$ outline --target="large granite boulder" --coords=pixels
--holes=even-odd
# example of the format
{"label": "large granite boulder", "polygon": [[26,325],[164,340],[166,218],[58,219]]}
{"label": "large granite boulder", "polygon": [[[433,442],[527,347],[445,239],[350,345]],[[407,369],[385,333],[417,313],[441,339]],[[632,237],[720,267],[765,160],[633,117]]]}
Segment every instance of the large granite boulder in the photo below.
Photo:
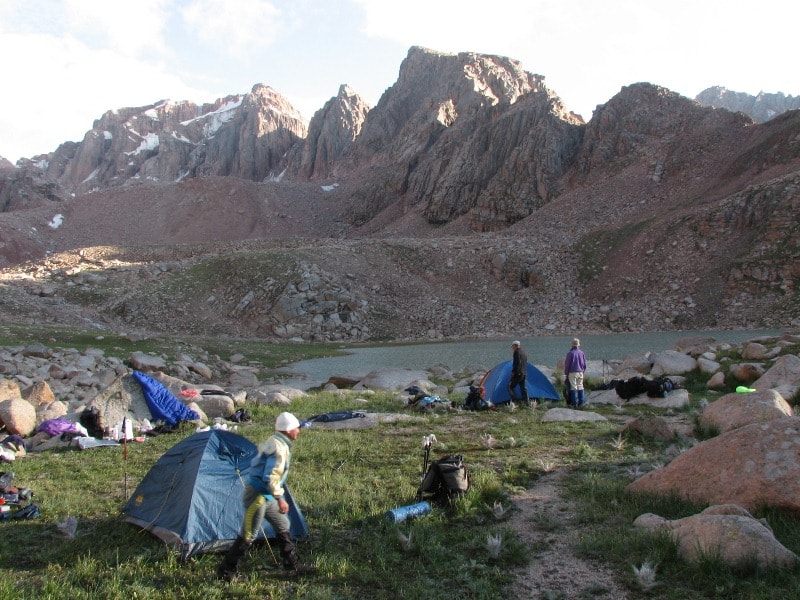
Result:
{"label": "large granite boulder", "polygon": [[752,384],[752,387],[758,390],[770,389],[776,389],[785,399],[792,399],[800,389],[800,357],[793,355],[785,355],[778,358],[772,367]]}
{"label": "large granite boulder", "polygon": [[794,415],[793,409],[779,393],[771,388],[760,392],[742,394],[736,393],[727,394],[708,405],[703,411],[700,422],[706,428],[716,428],[719,432],[724,432],[754,423],[758,423]]}
{"label": "large granite boulder", "polygon": [[710,557],[718,558],[733,568],[750,565],[754,560],[761,568],[780,567],[786,568],[795,566],[800,559],[777,540],[768,524],[753,517],[748,511],[737,505],[717,505],[708,508],[697,515],[675,520],[668,520],[650,513],[642,515],[634,521],[634,526],[656,532],[666,531],[676,542],[679,556],[690,562],[698,562]]}
{"label": "large granite boulder", "polygon": [[595,412],[556,407],[558,408],[552,408],[545,412],[542,418],[542,422],[603,422],[609,419]]}
{"label": "large granite boulder", "polygon": [[681,375],[692,371],[698,366],[695,358],[684,353],[672,350],[668,350],[659,353],[655,356],[653,366],[650,372],[651,377],[675,375]]}
{"label": "large granite boulder", "polygon": [[800,513],[800,417],[792,416],[738,428],[701,443],[680,455],[666,466],[646,474],[628,485],[627,490],[632,493],[666,494],[675,493],[689,501],[711,504],[738,504],[751,511],[762,505]]}
{"label": "large granite boulder", "polygon": [[21,398],[12,397],[6,400],[0,401],[0,420],[9,434],[16,434],[27,437],[35,430],[37,417],[35,407],[29,402]]}
{"label": "large granite boulder", "polygon": [[371,389],[389,391],[397,391],[402,390],[411,385],[415,380],[428,380],[428,375],[427,371],[413,370],[397,368],[387,368],[373,371],[367,374],[355,387],[355,389]]}

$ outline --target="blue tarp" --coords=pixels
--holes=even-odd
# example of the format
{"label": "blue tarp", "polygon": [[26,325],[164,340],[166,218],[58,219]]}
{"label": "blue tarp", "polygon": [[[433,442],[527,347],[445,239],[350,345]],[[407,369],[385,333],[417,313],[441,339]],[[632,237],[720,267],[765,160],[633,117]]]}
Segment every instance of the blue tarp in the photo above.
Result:
{"label": "blue tarp", "polygon": [[[511,400],[508,388],[511,374],[512,362],[511,360],[499,364],[489,371],[484,377],[481,385],[485,390],[484,399],[490,401],[494,404],[502,404]],[[548,378],[539,370],[528,362],[526,368],[526,384],[528,399],[538,399],[561,400],[555,388]],[[519,393],[517,388],[514,392]]]}
{"label": "blue tarp", "polygon": [[[181,561],[207,551],[221,551],[227,549],[239,534],[244,516],[243,491],[245,472],[257,450],[256,445],[238,434],[220,429],[214,429],[187,437],[167,451],[152,467],[123,508],[124,520],[143,528],[161,539],[180,554]],[[286,491],[292,535],[303,538],[308,533],[305,520],[287,487]],[[259,538],[274,538],[276,534],[269,522],[265,520]]]}
{"label": "blue tarp", "polygon": [[147,405],[154,420],[162,420],[172,428],[180,422],[200,419],[200,415],[188,408],[165,387],[157,380],[141,372],[133,371],[132,375],[141,385]]}

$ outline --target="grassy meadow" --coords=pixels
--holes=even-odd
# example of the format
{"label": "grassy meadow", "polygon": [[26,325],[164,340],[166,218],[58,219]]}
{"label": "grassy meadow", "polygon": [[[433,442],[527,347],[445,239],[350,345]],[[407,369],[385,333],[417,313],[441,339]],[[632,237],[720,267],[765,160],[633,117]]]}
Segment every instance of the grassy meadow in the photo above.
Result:
{"label": "grassy meadow", "polygon": [[[306,579],[283,579],[268,546],[254,546],[244,567],[245,579],[229,584],[214,578],[220,555],[205,554],[181,564],[161,541],[121,520],[121,507],[162,453],[195,430],[186,424],[172,434],[164,434],[122,447],[57,450],[31,454],[3,467],[15,473],[15,485],[31,488],[43,514],[37,520],[0,522],[0,598],[41,599],[307,598],[311,599],[378,598],[516,598],[508,583],[514,570],[538,559],[542,546],[525,548],[508,524],[515,494],[556,469],[565,471],[565,496],[575,504],[580,527],[571,539],[578,556],[609,566],[629,588],[629,598],[701,599],[706,598],[771,599],[795,597],[800,589],[800,571],[731,570],[712,558],[695,567],[682,562],[670,540],[633,529],[633,520],[645,511],[676,519],[702,509],[671,498],[628,496],[623,489],[636,475],[664,464],[676,449],[656,440],[621,436],[619,416],[663,412],[642,406],[592,407],[611,420],[597,423],[541,423],[547,405],[476,413],[458,411],[420,415],[421,420],[350,430],[303,429],[296,443],[289,485],[306,518],[311,534],[297,545],[303,561],[313,563],[318,571]],[[423,437],[436,435],[430,459],[461,453],[470,469],[473,488],[448,509],[436,509],[424,516],[393,525],[385,516],[387,510],[414,502],[423,464]],[[343,409],[409,413],[392,393],[366,394],[362,405],[324,391],[293,401],[290,410],[300,418]],[[766,518],[778,538],[788,548],[800,554],[800,518],[766,510],[756,516]],[[239,426],[239,433],[257,443],[271,434],[278,407],[248,406],[254,421]],[[648,562],[657,566],[656,587],[644,586],[631,569]],[[533,519],[529,526],[540,531],[545,546],[548,532],[560,528],[560,523]],[[77,519],[76,535],[70,539],[56,526],[69,517]],[[700,393],[695,393],[685,416],[690,424],[697,416]],[[270,349],[272,360],[280,364],[292,350]],[[589,587],[581,598],[605,597],[602,589]],[[493,552],[488,546],[488,537],[501,537],[502,545]],[[550,591],[547,598],[566,598],[558,589]],[[493,448],[486,447],[486,434],[494,438]],[[317,348],[318,356],[334,349]]]}

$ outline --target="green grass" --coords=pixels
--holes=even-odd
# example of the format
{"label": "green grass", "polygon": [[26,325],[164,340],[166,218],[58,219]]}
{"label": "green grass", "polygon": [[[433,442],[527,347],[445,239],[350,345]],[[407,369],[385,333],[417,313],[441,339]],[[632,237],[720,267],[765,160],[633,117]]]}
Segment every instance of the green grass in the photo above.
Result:
{"label": "green grass", "polygon": [[[800,568],[789,570],[763,570],[754,565],[734,569],[711,556],[695,565],[682,561],[677,555],[675,545],[664,535],[657,535],[634,529],[631,524],[638,515],[650,512],[671,520],[699,513],[705,506],[691,504],[672,496],[660,497],[627,494],[624,489],[631,480],[630,474],[613,463],[583,465],[574,471],[567,487],[567,496],[577,502],[583,529],[579,542],[581,552],[588,558],[600,560],[613,566],[634,590],[637,586],[631,567],[647,562],[657,566],[659,586],[646,597],[687,600],[708,598],[755,599],[774,599],[795,597],[800,586]],[[775,510],[760,510],[753,515],[767,520],[779,541],[796,553],[800,553],[800,519]]]}
{"label": "green grass", "polygon": [[[537,548],[525,548],[503,518],[496,517],[491,508],[498,502],[511,510],[513,494],[531,486],[548,471],[567,471],[566,497],[575,502],[579,531],[574,547],[581,557],[598,560],[615,571],[630,589],[630,598],[790,598],[800,587],[800,571],[732,570],[712,560],[692,567],[679,559],[670,540],[633,529],[633,519],[648,511],[674,520],[702,509],[676,499],[628,495],[624,489],[634,474],[666,462],[667,444],[635,436],[622,437],[613,422],[542,424],[543,407],[475,413],[424,415],[422,422],[403,422],[359,430],[304,429],[296,443],[290,486],[308,521],[310,536],[299,543],[301,558],[317,566],[317,574],[291,582],[274,577],[270,550],[262,545],[251,550],[242,583],[224,584],[213,577],[221,556],[207,553],[182,564],[160,541],[121,520],[122,506],[159,456],[193,431],[191,427],[128,445],[127,459],[121,447],[35,452],[5,467],[14,471],[17,485],[32,488],[43,515],[37,520],[2,522],[3,543],[0,552],[0,598],[42,599],[83,598],[321,598],[491,598],[515,596],[508,586],[512,570],[536,559]],[[423,464],[423,437],[433,432],[437,439],[430,458],[460,453],[469,467],[473,488],[452,506],[400,524],[391,524],[384,514],[393,508],[414,502]],[[291,410],[300,417],[354,407],[375,412],[407,412],[390,393],[367,396],[368,404],[358,405],[323,391],[294,401]],[[800,554],[800,519],[775,511],[761,511],[783,544]],[[254,421],[240,427],[239,433],[258,443],[271,434],[278,407],[248,406]],[[270,345],[268,357],[247,345],[238,350],[258,361],[292,357],[294,352],[323,353],[333,349],[294,344],[284,350]],[[658,587],[649,592],[639,590],[632,569],[648,561],[657,566]],[[91,335],[52,330],[53,346],[100,345]],[[532,526],[546,535],[564,525],[548,517],[532,515]],[[78,519],[77,537],[68,540],[55,526],[69,516]],[[107,338],[109,354],[116,347],[143,349],[143,343]],[[503,537],[499,556],[493,559],[487,548],[487,536]],[[145,340],[161,351],[179,346],[175,340]],[[22,331],[6,327],[0,331],[0,344]],[[407,550],[400,542],[398,532],[412,539]],[[612,407],[592,407],[610,416],[615,413]],[[496,439],[493,448],[485,446],[486,433]],[[623,407],[637,415],[643,407]]]}

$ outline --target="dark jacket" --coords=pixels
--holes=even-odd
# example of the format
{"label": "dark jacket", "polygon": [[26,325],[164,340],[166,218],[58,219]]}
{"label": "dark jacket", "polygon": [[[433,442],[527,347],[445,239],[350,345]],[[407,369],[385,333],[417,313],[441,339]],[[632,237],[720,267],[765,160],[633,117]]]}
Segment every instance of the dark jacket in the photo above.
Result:
{"label": "dark jacket", "polygon": [[524,350],[520,347],[515,349],[513,353],[512,366],[511,375],[518,377],[524,377],[526,374],[527,356]]}

